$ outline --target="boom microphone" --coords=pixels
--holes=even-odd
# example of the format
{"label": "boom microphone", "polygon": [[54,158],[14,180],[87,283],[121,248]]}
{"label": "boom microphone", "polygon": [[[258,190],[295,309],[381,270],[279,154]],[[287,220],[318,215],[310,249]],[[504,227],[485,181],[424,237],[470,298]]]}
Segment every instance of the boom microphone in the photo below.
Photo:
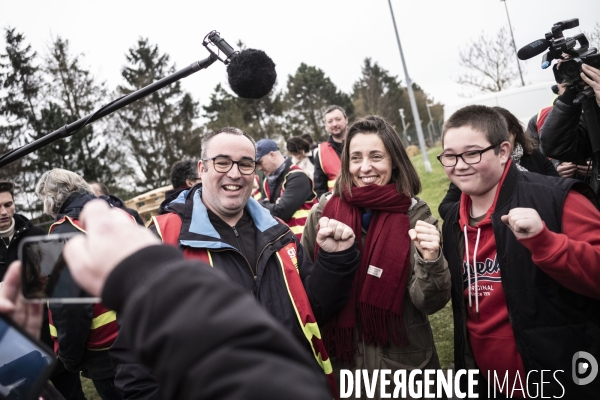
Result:
{"label": "boom microphone", "polygon": [[233,58],[227,68],[228,80],[231,88],[239,97],[251,99],[259,99],[268,94],[272,89],[276,81],[277,75],[275,69],[275,65],[271,58],[264,52],[260,50],[250,49],[246,49]]}
{"label": "boom microphone", "polygon": [[[240,52],[235,51],[215,30],[207,35],[207,39],[219,49],[225,57],[222,61],[227,65],[228,81],[231,88],[239,97],[250,99],[260,99],[269,93],[272,89],[276,81],[277,75],[275,69],[275,65],[271,58],[263,51],[254,49],[246,49]],[[214,54],[208,47],[205,39],[205,46],[210,52]]]}
{"label": "boom microphone", "polygon": [[545,39],[539,39],[523,47],[518,51],[517,55],[520,60],[527,60],[538,55],[542,53],[550,47],[551,42]]}

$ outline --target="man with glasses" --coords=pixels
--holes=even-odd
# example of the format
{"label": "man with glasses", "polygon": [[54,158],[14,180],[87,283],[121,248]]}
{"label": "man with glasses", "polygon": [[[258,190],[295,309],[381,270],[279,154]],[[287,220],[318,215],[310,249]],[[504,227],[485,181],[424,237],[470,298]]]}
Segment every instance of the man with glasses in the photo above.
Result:
{"label": "man with glasses", "polygon": [[[154,217],[152,227],[165,243],[176,245],[182,250],[185,257],[202,261],[221,271],[230,279],[255,297],[257,301],[297,339],[315,359],[315,367],[321,366],[328,378],[332,378],[331,364],[322,344],[317,323],[322,324],[345,304],[360,258],[352,230],[347,226],[334,220],[322,219],[317,239],[321,248],[314,265],[288,226],[275,218],[251,196],[256,164],[256,145],[252,138],[238,128],[225,128],[205,136],[202,141],[202,155],[197,167],[203,183],[184,192],[168,206],[169,213]],[[121,388],[134,389],[136,393],[126,390],[125,398],[151,398],[156,386],[148,386],[148,377],[135,376],[126,360],[117,369],[117,383]],[[218,332],[206,332],[207,336],[225,334]],[[232,373],[237,373],[231,365]],[[138,374],[142,368],[138,365]]]}
{"label": "man with glasses", "polygon": [[[573,383],[576,375],[581,373],[576,366],[575,354],[583,350],[600,360],[600,318],[597,311],[600,305],[600,216],[595,198],[589,187],[578,181],[519,171],[510,158],[511,147],[505,118],[491,108],[484,106],[469,106],[455,112],[445,123],[442,136],[443,151],[438,157],[451,181],[462,190],[461,200],[448,213],[443,226],[444,253],[451,271],[454,320],[455,364],[457,369],[480,369],[479,394],[497,394],[501,396],[536,397],[541,389],[546,396],[573,398],[592,398],[600,389],[600,378],[585,386]],[[541,370],[552,371],[544,376]]]}
{"label": "man with glasses", "polygon": [[283,157],[276,143],[270,139],[263,139],[257,142],[257,150],[256,157],[257,169],[263,171],[266,177],[263,181],[260,203],[270,211],[272,215],[284,221],[300,241],[307,217],[313,205],[318,203],[312,180],[306,172],[296,165],[292,165],[292,159]]}

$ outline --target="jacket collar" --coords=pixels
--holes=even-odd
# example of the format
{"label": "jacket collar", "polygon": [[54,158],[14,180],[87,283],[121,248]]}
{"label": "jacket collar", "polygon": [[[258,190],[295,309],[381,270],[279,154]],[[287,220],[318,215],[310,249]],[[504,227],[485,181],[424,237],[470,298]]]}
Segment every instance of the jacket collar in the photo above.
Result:
{"label": "jacket collar", "polygon": [[[178,197],[169,204],[169,209],[179,214],[182,220],[182,233],[180,236],[180,243],[184,246],[210,248],[233,248],[231,244],[223,242],[221,237],[211,222],[209,218],[207,209],[201,199],[202,189],[200,185],[189,190],[186,190],[180,193]],[[263,238],[266,243],[290,229],[279,223],[270,213],[267,209],[263,207],[254,199],[250,197],[245,209],[251,217],[256,228],[261,233],[258,237]]]}
{"label": "jacket collar", "polygon": [[57,221],[66,216],[68,216],[77,219],[85,204],[90,201],[97,198],[92,194],[86,193],[75,192],[70,194],[68,198],[62,204],[56,218]]}

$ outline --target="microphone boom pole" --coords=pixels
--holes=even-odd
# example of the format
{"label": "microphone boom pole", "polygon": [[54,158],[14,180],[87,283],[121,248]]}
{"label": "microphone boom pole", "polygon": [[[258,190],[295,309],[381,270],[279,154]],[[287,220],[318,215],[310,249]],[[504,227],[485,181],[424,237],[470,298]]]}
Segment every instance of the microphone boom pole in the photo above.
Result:
{"label": "microphone boom pole", "polygon": [[59,139],[71,136],[87,125],[132,103],[146,96],[175,82],[211,65],[219,59],[212,51],[209,57],[193,63],[189,66],[133,92],[76,121],[62,127],[55,131],[44,136],[33,142],[11,151],[0,157],[0,167],[7,165],[32,152]]}

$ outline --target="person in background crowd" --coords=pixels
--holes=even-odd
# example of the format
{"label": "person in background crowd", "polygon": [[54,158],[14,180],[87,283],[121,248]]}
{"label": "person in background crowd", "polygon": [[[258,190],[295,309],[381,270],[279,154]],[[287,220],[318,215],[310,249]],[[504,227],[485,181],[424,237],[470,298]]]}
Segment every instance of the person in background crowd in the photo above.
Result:
{"label": "person in background crowd", "polygon": [[318,144],[314,142],[314,141],[311,135],[307,133],[303,134],[300,137],[309,143],[309,145],[311,152],[309,155],[309,157],[313,163],[314,165],[314,158],[312,152],[314,150],[318,147]]}
{"label": "person in background crowd", "polygon": [[286,142],[286,146],[287,150],[291,157],[292,164],[299,167],[307,173],[309,177],[313,177],[314,173],[314,162],[312,158],[312,153],[310,148],[310,144],[300,137],[292,137]]}
{"label": "person in background crowd", "polygon": [[168,212],[165,208],[169,203],[177,198],[181,192],[190,188],[201,182],[197,169],[197,163],[189,158],[185,160],[177,161],[171,166],[170,178],[173,188],[165,193],[165,199],[161,204],[159,208],[159,216]]}
{"label": "person in background crowd", "polygon": [[394,371],[400,369],[441,369],[428,316],[443,308],[450,298],[450,275],[440,248],[440,232],[427,204],[416,196],[421,189],[421,183],[399,137],[390,124],[379,116],[366,116],[351,125],[342,154],[340,174],[336,181],[332,195],[322,196],[318,205],[311,211],[301,243],[311,257],[317,253],[316,233],[323,217],[336,219],[350,226],[356,233],[360,232],[361,263],[354,280],[349,300],[343,309],[326,324],[323,332],[326,348],[329,352],[336,374],[342,369],[365,369],[372,373],[383,368]]}
{"label": "person in background crowd", "polygon": [[[154,217],[150,228],[162,238],[163,242],[178,247],[188,259],[201,260],[224,272],[229,280],[249,294],[289,331],[315,360],[314,366],[323,370],[334,390],[329,359],[322,344],[318,323],[323,323],[344,305],[359,261],[353,232],[345,225],[334,220],[323,220],[317,239],[321,247],[316,263],[312,263],[297,238],[286,224],[275,218],[251,196],[256,167],[257,148],[253,139],[238,128],[228,127],[206,135],[202,139],[202,155],[197,167],[203,183],[186,191],[168,206],[169,213]],[[127,398],[161,398],[157,393],[163,388],[151,383],[153,376],[132,362],[132,356],[119,337],[111,353],[120,359],[117,366],[117,385],[125,390]],[[115,353],[116,346],[123,351]]]}
{"label": "person in background crowd", "polygon": [[45,234],[44,230],[35,226],[24,216],[16,213],[16,208],[14,200],[14,184],[9,181],[0,181],[0,239],[2,242],[0,245],[0,283],[10,263],[18,259],[18,250],[19,244],[23,239],[27,237]]}
{"label": "person in background crowd", "polygon": [[314,184],[318,198],[323,194],[333,189],[335,180],[340,171],[341,165],[340,159],[344,141],[347,135],[347,130],[348,120],[345,110],[341,107],[333,105],[327,108],[324,115],[326,130],[329,134],[328,142],[319,143],[317,154],[315,157]]}
{"label": "person in background crowd", "polygon": [[[78,373],[92,380],[98,393],[103,400],[121,399],[121,396],[114,386],[114,371],[109,357],[108,350],[114,342],[118,332],[115,312],[108,309],[101,304],[62,304],[52,303],[49,308],[50,333],[54,341],[54,350],[60,360],[68,371]],[[54,169],[43,173],[36,186],[35,192],[43,204],[44,212],[54,217],[56,222],[50,227],[49,233],[85,232],[79,221],[79,216],[84,205],[96,198],[90,185],[78,174],[64,169]],[[133,225],[133,219],[129,219]]]}
{"label": "person in background crowd", "polygon": [[125,211],[133,217],[138,224],[144,226],[144,223],[138,212],[136,210],[126,207],[123,201],[118,197],[110,194],[110,192],[108,188],[105,184],[97,182],[91,182],[90,185],[92,189],[95,196],[101,198],[109,203],[111,206],[119,208]]}
{"label": "person in background crowd", "polygon": [[[596,195],[600,197],[600,185],[598,181],[600,165],[595,165],[592,160],[594,150],[589,135],[597,135],[594,129],[590,128],[584,116],[582,105],[575,105],[574,101],[578,93],[577,89],[571,86],[566,86],[564,92],[555,100],[554,105],[548,114],[540,130],[541,144],[542,151],[548,156],[561,160],[561,165],[557,166],[560,176],[578,178],[591,185]],[[582,68],[581,79],[592,89],[595,96],[595,101],[592,100],[592,107],[596,115],[595,125],[600,129],[600,70],[583,63]]]}
{"label": "person in background crowd", "polygon": [[[443,226],[443,248],[452,276],[452,302],[454,318],[455,369],[479,369],[480,384],[476,385],[481,396],[494,391],[513,397],[523,397],[528,393],[539,393],[541,387],[546,397],[594,398],[600,389],[600,378],[587,385],[576,385],[572,378],[576,372],[573,356],[583,350],[600,360],[600,320],[598,312],[600,304],[600,235],[589,233],[600,232],[600,214],[595,197],[588,186],[579,181],[521,171],[511,156],[511,147],[506,119],[490,107],[475,105],[459,109],[445,123],[442,135],[443,151],[438,157],[449,178],[462,192],[461,198],[448,213]],[[539,374],[541,370],[564,371],[552,378]],[[502,377],[495,384],[494,373]],[[501,383],[506,378],[508,385]]]}
{"label": "person in background crowd", "polygon": [[263,171],[266,177],[263,181],[260,204],[269,210],[273,216],[277,217],[287,224],[300,241],[308,213],[312,206],[317,203],[312,181],[308,174],[298,166],[294,165],[291,158],[284,158],[275,142],[270,139],[261,139],[257,144],[256,162],[258,170]]}
{"label": "person in background crowd", "polygon": [[[108,208],[104,202],[93,201],[85,205],[80,221],[88,233],[70,241],[65,248],[65,257],[75,280],[92,295],[102,296],[103,302],[116,309],[127,323],[121,332],[138,358],[144,362],[159,379],[166,399],[189,400],[287,399],[296,400],[324,400],[332,398],[322,373],[313,366],[314,362],[292,336],[246,293],[229,280],[222,272],[197,261],[185,260],[178,250],[160,243],[150,232],[127,222],[126,216]],[[24,303],[20,297],[20,262],[14,262],[7,274],[7,285],[0,289],[0,312],[18,323],[34,336],[38,335],[41,322],[40,304]]]}
{"label": "person in background crowd", "polygon": [[[519,120],[511,113],[507,110],[501,107],[491,107],[505,118],[507,125],[512,152],[511,153],[511,158],[519,170],[524,171],[539,173],[543,175],[554,176],[559,176],[552,162],[535,147],[531,138],[525,133]],[[438,211],[442,219],[445,219],[448,211],[452,208],[454,204],[460,200],[461,195],[461,191],[454,183],[450,183],[448,191],[446,195],[438,207]]]}

